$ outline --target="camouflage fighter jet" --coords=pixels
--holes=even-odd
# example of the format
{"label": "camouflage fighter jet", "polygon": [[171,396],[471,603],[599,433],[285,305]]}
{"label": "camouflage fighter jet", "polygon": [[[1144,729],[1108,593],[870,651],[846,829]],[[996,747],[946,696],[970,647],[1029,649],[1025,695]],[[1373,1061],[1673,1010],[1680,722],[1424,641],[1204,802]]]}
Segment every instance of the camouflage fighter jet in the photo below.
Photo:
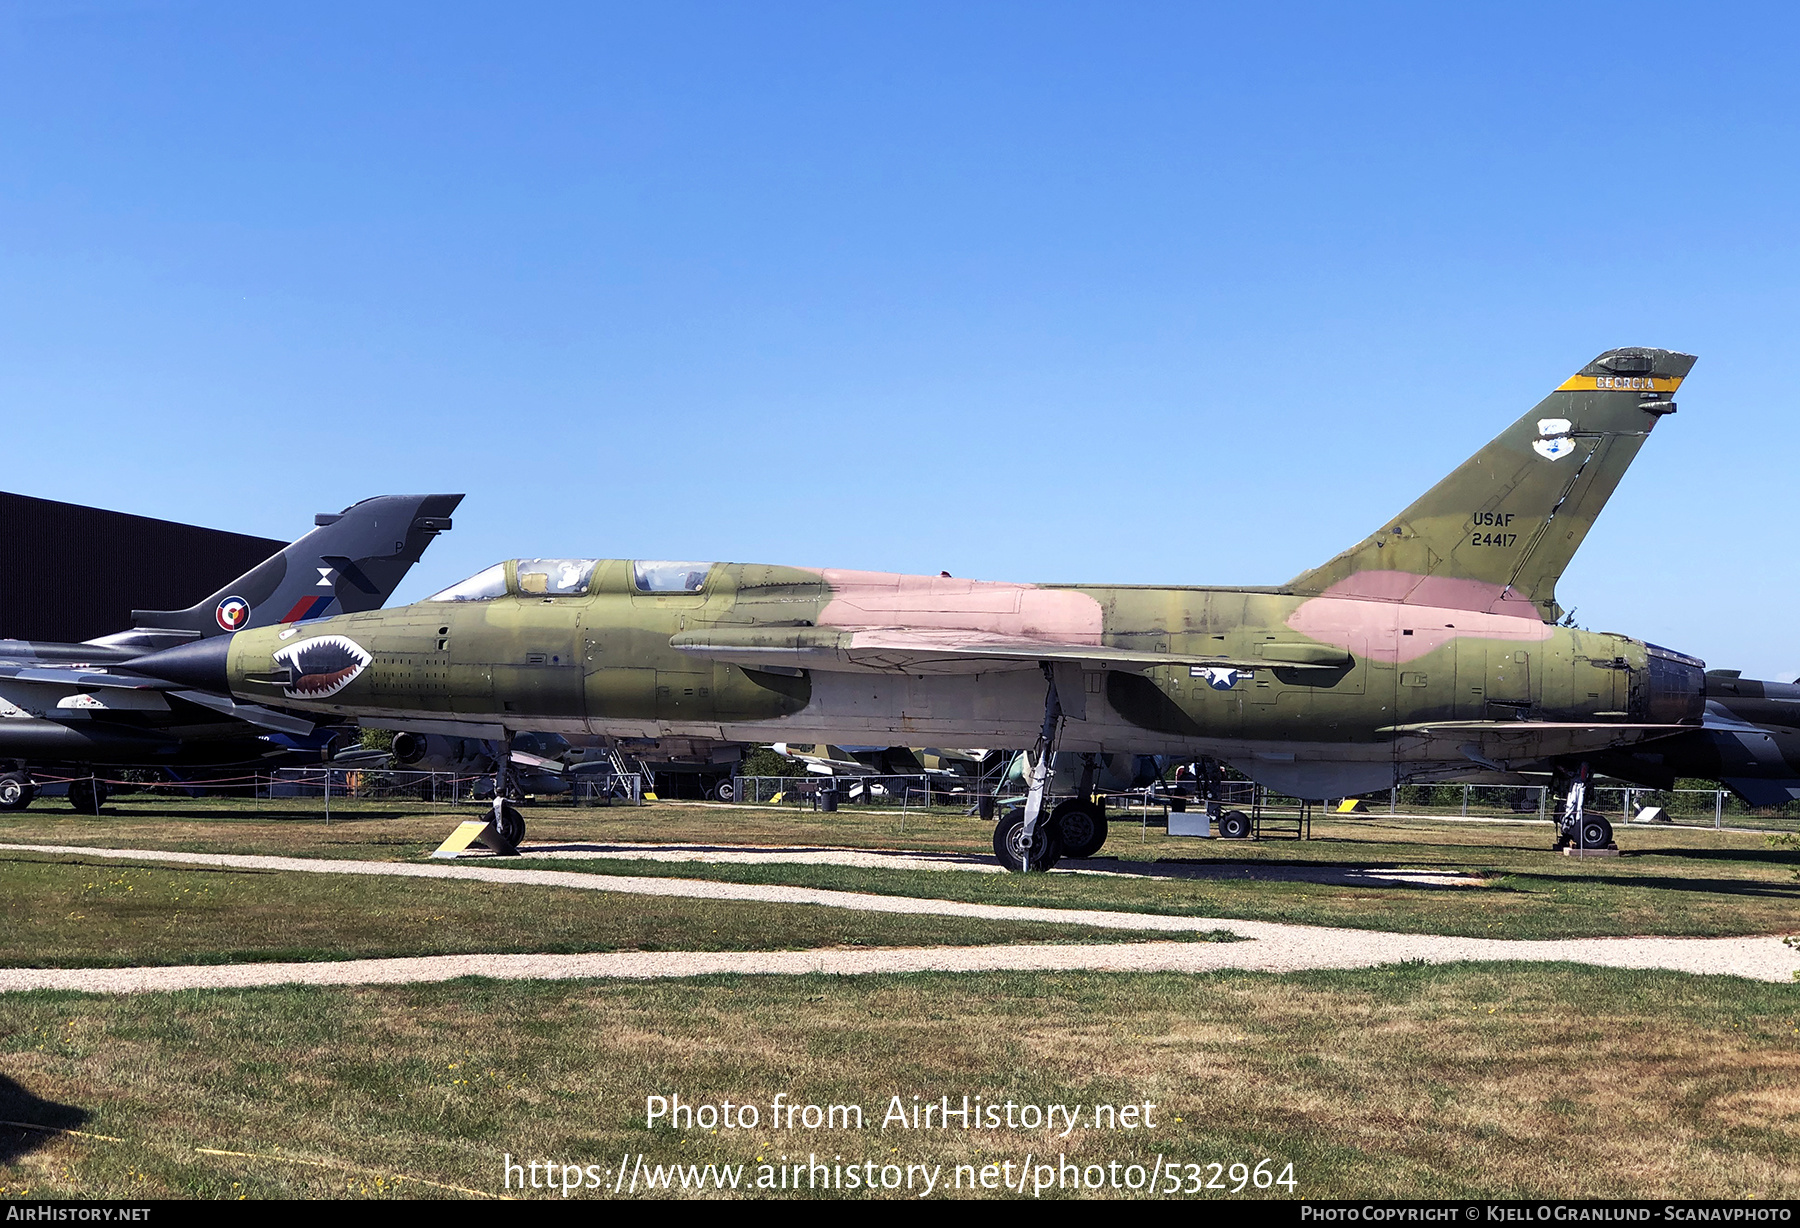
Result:
{"label": "camouflage fighter jet", "polygon": [[[1172,587],[1002,583],[836,569],[646,560],[522,559],[498,564],[417,604],[181,645],[132,663],[132,670],[201,692],[423,732],[499,739],[521,730],[646,737],[687,736],[749,742],[1035,746],[1028,803],[996,824],[996,853],[1015,869],[1053,863],[1065,813],[1043,820],[1044,785],[1053,751],[1211,757],[1289,795],[1317,799],[1369,792],[1399,782],[1480,777],[1669,735],[1701,719],[1703,663],[1626,636],[1561,627],[1554,585],[1695,360],[1671,351],[1631,348],[1603,353],[1401,513],[1328,562],[1275,587]],[[496,802],[497,819],[508,832],[522,826]]]}

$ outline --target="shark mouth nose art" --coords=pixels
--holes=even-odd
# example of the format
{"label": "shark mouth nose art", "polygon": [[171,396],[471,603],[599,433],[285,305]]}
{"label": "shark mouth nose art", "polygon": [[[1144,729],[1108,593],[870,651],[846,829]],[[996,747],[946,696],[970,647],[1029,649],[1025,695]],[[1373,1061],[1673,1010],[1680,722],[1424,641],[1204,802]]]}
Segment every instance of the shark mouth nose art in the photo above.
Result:
{"label": "shark mouth nose art", "polygon": [[288,669],[292,680],[284,691],[287,697],[298,699],[322,699],[340,691],[358,676],[372,660],[371,655],[353,641],[341,635],[324,635],[285,647],[274,654],[274,662]]}

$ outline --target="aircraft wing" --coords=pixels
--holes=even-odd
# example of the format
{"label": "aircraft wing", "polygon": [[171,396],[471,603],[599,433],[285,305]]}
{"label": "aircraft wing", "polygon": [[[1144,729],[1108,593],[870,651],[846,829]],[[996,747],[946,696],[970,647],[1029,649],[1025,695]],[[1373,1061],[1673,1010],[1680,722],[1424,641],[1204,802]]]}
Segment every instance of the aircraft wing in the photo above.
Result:
{"label": "aircraft wing", "polygon": [[225,696],[190,690],[178,690],[170,693],[176,697],[256,726],[293,734],[304,735],[313,733],[315,722],[254,704],[244,703]]}
{"label": "aircraft wing", "polygon": [[754,668],[803,669],[916,674],[958,674],[1033,669],[1041,662],[1078,664],[1085,668],[1142,671],[1171,665],[1252,670],[1262,668],[1337,671],[1354,664],[1350,653],[1324,644],[1286,643],[1264,645],[1265,656],[1147,651],[1094,644],[1063,643],[1026,637],[952,629],[890,628],[764,627],[750,628],[716,627],[680,633],[670,639],[671,646],[686,653]]}
{"label": "aircraft wing", "polygon": [[0,662],[0,679],[65,687],[74,693],[104,689],[141,691],[148,690],[162,691],[175,697],[259,727],[300,735],[310,734],[315,729],[315,722],[253,704],[243,703],[225,695],[179,688],[174,683],[134,675],[94,671],[79,667],[59,668]]}
{"label": "aircraft wing", "polygon": [[1460,721],[1452,720],[1391,726],[1376,731],[1401,740],[1414,741],[1421,749],[1437,745],[1437,756],[1446,759],[1464,758],[1487,767],[1504,769],[1551,758],[1587,753],[1689,731],[1693,726],[1665,724],[1602,723],[1530,721]]}
{"label": "aircraft wing", "polygon": [[168,690],[174,685],[164,681],[133,675],[90,670],[78,667],[68,668],[17,663],[0,662],[0,678],[12,678],[20,681],[64,685],[79,690],[110,688]]}

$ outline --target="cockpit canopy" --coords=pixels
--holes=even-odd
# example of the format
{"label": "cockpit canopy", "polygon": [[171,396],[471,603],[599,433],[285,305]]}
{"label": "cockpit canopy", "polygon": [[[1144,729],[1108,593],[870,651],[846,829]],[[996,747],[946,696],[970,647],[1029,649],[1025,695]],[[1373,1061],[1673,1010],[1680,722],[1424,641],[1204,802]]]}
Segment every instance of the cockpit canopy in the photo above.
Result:
{"label": "cockpit canopy", "polygon": [[504,562],[492,566],[426,599],[428,601],[462,602],[487,600],[506,595],[507,591]]}
{"label": "cockpit canopy", "polygon": [[633,565],[633,582],[638,591],[655,593],[700,592],[711,567],[710,563],[674,561],[635,561]]}
{"label": "cockpit canopy", "polygon": [[530,559],[518,561],[516,573],[519,591],[524,595],[541,596],[570,596],[586,594],[597,560]]}
{"label": "cockpit canopy", "polygon": [[[547,597],[586,595],[599,559],[524,559],[511,563],[498,563],[424,600],[438,602],[468,602],[489,600],[509,595]],[[701,593],[712,564],[703,562],[646,560],[631,563],[634,590],[645,593]],[[509,567],[513,581],[509,586]]]}

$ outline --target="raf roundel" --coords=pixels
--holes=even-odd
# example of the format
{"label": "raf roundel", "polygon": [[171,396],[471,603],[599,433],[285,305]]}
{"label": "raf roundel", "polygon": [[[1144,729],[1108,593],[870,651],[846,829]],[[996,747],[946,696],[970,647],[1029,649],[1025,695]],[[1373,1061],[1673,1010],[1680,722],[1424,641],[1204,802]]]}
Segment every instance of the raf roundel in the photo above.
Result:
{"label": "raf roundel", "polygon": [[248,620],[251,610],[249,603],[241,597],[231,596],[220,602],[215,613],[218,624],[224,631],[235,631],[242,628]]}

